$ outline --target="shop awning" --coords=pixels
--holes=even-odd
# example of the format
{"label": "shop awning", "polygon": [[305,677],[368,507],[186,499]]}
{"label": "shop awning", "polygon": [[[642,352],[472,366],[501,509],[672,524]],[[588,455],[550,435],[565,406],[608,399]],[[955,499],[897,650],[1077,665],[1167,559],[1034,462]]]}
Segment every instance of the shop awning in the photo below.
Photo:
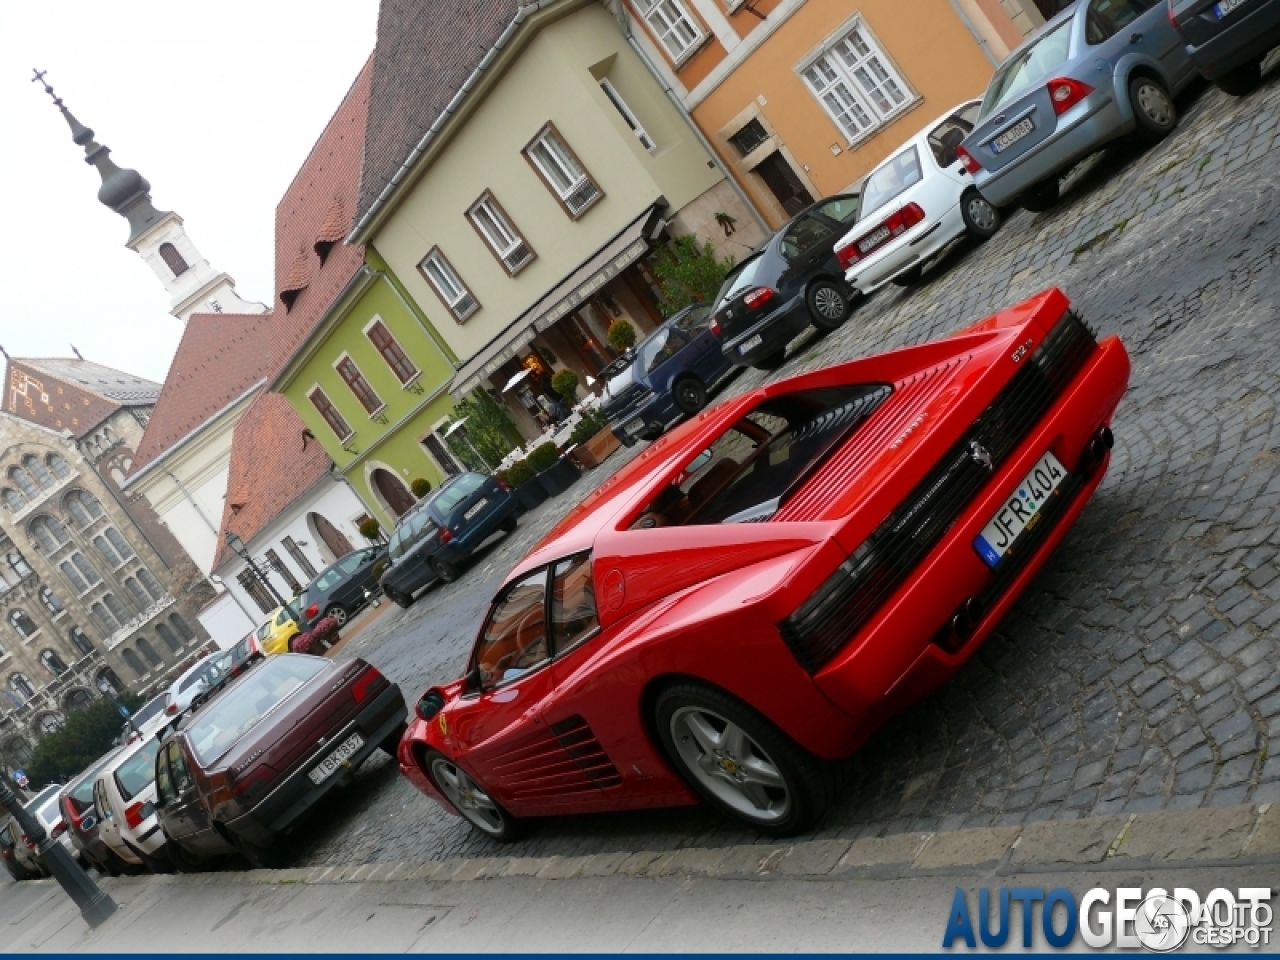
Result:
{"label": "shop awning", "polygon": [[650,235],[666,206],[666,200],[660,199],[561,281],[490,342],[459,368],[450,385],[450,392],[459,399],[528,346],[539,332],[546,330],[574,310],[615,277],[646,254],[650,247]]}

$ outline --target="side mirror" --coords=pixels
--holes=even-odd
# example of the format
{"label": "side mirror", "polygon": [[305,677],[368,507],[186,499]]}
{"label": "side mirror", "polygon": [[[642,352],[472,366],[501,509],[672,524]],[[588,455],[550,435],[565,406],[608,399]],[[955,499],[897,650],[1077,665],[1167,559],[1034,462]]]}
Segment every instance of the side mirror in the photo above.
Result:
{"label": "side mirror", "polygon": [[482,675],[479,666],[475,666],[463,677],[463,694],[477,692],[482,690]]}

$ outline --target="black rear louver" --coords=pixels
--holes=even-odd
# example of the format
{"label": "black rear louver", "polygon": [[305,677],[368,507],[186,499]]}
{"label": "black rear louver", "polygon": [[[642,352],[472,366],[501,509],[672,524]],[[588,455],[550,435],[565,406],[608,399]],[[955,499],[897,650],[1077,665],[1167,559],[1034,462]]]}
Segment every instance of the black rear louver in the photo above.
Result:
{"label": "black rear louver", "polygon": [[[902,503],[801,607],[779,624],[781,635],[801,665],[810,673],[816,672],[848,643],[920,563],[1033,428],[1042,419],[1097,345],[1094,335],[1074,313],[1067,313],[958,442]],[[990,456],[991,470],[981,461],[983,452]]]}

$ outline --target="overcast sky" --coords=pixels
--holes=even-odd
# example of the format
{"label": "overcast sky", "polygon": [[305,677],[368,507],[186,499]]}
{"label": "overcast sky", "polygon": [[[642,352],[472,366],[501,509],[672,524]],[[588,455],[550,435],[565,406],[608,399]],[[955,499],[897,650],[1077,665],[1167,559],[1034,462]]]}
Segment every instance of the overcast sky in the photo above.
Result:
{"label": "overcast sky", "polygon": [[270,303],[273,287],[274,207],[371,51],[375,40],[377,0],[46,0],[0,0],[0,205],[6,213],[0,231],[0,343],[13,357],[71,356],[71,343],[87,358],[162,382],[181,334],[181,322],[168,314],[168,297],[149,267],[126,246],[127,223],[95,199],[100,181],[45,92],[30,80],[32,66],[49,71],[47,79],[81,122],[92,128],[120,166],[137,168],[151,183],[154,204],[182,215],[188,235],[214,268],[231,274],[243,299]]}

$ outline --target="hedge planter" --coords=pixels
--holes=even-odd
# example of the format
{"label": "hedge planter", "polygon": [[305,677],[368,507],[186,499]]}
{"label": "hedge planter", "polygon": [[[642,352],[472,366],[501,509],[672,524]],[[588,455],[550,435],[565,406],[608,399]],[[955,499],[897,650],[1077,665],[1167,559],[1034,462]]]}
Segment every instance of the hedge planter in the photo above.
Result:
{"label": "hedge planter", "polygon": [[544,487],[550,496],[557,496],[566,491],[576,482],[580,475],[578,469],[570,459],[561,457],[554,465],[538,474],[537,479]]}
{"label": "hedge planter", "polygon": [[514,488],[513,493],[525,512],[532,511],[545,502],[548,497],[548,493],[546,488],[536,476]]}
{"label": "hedge planter", "polygon": [[584,445],[587,451],[596,459],[597,463],[602,462],[606,459],[620,447],[621,443],[609,427],[605,427],[588,440]]}

